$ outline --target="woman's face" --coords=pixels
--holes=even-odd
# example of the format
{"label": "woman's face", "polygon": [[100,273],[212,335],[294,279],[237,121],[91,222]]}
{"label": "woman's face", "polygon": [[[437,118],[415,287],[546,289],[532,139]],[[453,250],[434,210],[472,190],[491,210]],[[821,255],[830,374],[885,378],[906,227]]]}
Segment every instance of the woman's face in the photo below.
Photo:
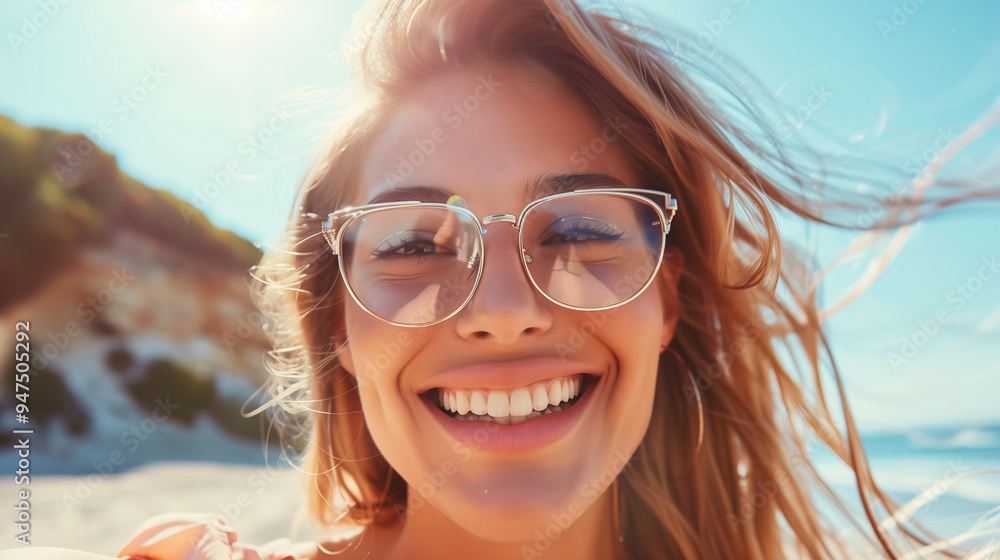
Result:
{"label": "woman's face", "polygon": [[[483,277],[471,302],[455,316],[431,327],[401,328],[378,320],[346,297],[346,347],[339,360],[357,378],[367,427],[385,458],[419,495],[410,499],[411,510],[429,504],[475,535],[496,540],[531,538],[555,519],[575,519],[606,490],[644,437],[651,414],[658,356],[673,335],[676,316],[675,304],[665,301],[665,285],[676,284],[677,267],[668,249],[659,279],[638,298],[613,310],[595,312],[573,311],[551,303],[535,290],[520,264],[516,229],[503,221],[486,226]],[[511,65],[478,75],[458,73],[438,77],[413,90],[396,110],[366,159],[357,204],[378,200],[413,200],[412,186],[432,186],[462,197],[477,216],[519,212],[532,198],[525,189],[544,177],[604,174],[631,187],[639,187],[624,151],[616,119],[600,122],[562,84],[534,68]],[[473,389],[480,390],[489,407],[504,407],[491,401],[491,389],[511,399],[521,386],[536,400],[541,386],[550,397],[556,382],[582,378],[582,393],[567,409],[512,424],[454,419],[439,407],[439,389],[463,390],[474,401]],[[564,178],[563,184],[583,188],[591,185]]]}

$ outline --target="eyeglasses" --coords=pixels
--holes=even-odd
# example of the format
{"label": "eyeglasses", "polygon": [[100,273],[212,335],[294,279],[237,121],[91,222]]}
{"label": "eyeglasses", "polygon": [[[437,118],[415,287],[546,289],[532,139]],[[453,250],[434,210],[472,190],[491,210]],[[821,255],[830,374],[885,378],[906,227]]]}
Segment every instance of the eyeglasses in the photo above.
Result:
{"label": "eyeglasses", "polygon": [[330,213],[321,230],[339,261],[340,272],[353,299],[370,314],[393,325],[409,327],[431,326],[453,317],[470,302],[483,274],[484,237],[490,224],[507,222],[518,231],[521,266],[532,284],[548,301],[572,310],[603,310],[620,306],[638,297],[653,281],[663,258],[665,238],[678,205],[670,195],[659,191],[624,188],[592,188],[547,196],[529,203],[519,214],[493,214],[480,219],[463,205],[410,201],[372,204],[346,208]]}

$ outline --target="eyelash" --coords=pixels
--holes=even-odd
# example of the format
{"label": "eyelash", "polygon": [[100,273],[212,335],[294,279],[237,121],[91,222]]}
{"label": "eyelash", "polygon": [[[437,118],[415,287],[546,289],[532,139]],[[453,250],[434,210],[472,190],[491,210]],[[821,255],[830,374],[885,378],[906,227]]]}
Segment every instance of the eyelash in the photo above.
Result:
{"label": "eyelash", "polygon": [[[565,218],[551,225],[544,231],[539,241],[540,246],[552,243],[585,243],[589,241],[614,241],[620,239],[625,233],[607,223],[587,218]],[[566,237],[573,232],[585,232],[592,235],[588,239],[572,241],[566,241],[557,237]],[[558,230],[552,231],[557,226],[561,226]]]}
{"label": "eyelash", "polygon": [[[386,238],[372,249],[370,253],[373,257],[378,259],[397,258],[407,258],[428,256],[442,252],[437,250],[433,251],[423,251],[412,253],[399,252],[401,249],[422,244],[438,249],[447,249],[437,245],[433,242],[433,234],[429,232],[411,232],[402,232],[393,236]],[[388,245],[388,247],[381,249],[384,245]],[[427,235],[419,235],[424,233]]]}

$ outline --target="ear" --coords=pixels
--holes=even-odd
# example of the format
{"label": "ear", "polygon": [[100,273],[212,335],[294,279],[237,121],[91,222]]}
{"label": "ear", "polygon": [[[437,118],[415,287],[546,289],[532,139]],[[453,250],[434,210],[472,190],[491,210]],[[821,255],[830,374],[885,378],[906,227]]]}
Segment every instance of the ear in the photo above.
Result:
{"label": "ear", "polygon": [[678,292],[679,281],[683,272],[684,258],[680,250],[675,247],[669,246],[665,249],[660,271],[660,282],[663,311],[664,326],[661,344],[661,352],[665,350],[674,336],[680,311],[680,306]]}

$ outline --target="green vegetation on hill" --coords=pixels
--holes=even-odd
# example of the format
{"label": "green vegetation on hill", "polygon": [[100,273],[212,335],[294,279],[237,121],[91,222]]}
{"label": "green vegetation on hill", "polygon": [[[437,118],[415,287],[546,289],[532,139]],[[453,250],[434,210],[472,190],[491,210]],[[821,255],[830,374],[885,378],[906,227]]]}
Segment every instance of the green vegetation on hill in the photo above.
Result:
{"label": "green vegetation on hill", "polygon": [[126,388],[136,403],[147,413],[164,421],[168,419],[190,427],[201,414],[206,414],[214,420],[221,429],[233,436],[250,441],[260,441],[262,437],[262,423],[266,421],[267,416],[244,418],[240,412],[244,399],[228,398],[218,394],[214,380],[197,375],[184,366],[167,359],[157,359],[147,365],[142,376],[126,384]]}
{"label": "green vegetation on hill", "polygon": [[139,406],[149,413],[159,410],[161,415],[165,414],[175,421],[188,426],[192,425],[196,416],[205,410],[215,399],[215,387],[212,379],[204,379],[186,368],[169,360],[159,359],[150,363],[141,379],[125,386]]}
{"label": "green vegetation on hill", "polygon": [[80,134],[70,134],[51,129],[23,127],[0,115],[0,310],[27,296],[68,263],[80,246],[105,239],[118,228],[124,227],[141,232],[178,247],[196,258],[248,268],[259,260],[261,253],[249,242],[235,234],[215,227],[205,216],[166,191],[148,187],[120,171],[113,156],[103,151]]}

